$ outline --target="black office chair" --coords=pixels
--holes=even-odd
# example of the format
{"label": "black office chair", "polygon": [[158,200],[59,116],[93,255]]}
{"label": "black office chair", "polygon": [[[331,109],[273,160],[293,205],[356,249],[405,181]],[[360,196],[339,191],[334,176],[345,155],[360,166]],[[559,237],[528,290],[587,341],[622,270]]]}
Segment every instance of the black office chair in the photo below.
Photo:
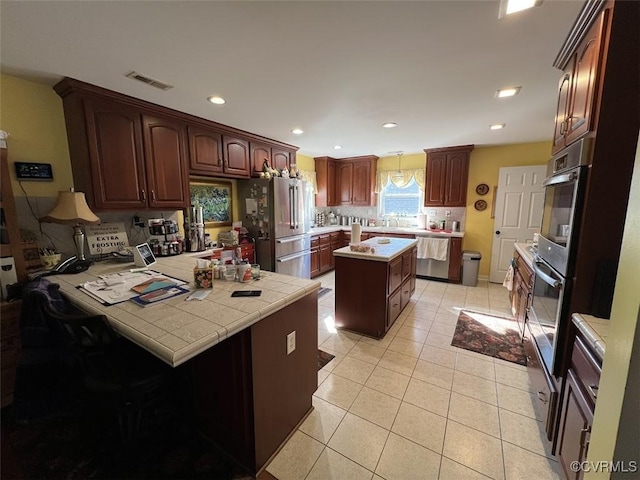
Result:
{"label": "black office chair", "polygon": [[151,354],[117,334],[109,325],[104,315],[89,315],[76,308],[64,299],[59,291],[59,285],[51,283],[44,278],[28,284],[23,296],[23,310],[21,318],[21,333],[29,351],[46,350],[51,358],[55,358],[57,367],[63,371],[64,382],[56,382],[58,386],[80,395],[80,403],[85,414],[117,415],[122,443],[130,444],[136,441],[144,422],[164,399],[171,368]]}

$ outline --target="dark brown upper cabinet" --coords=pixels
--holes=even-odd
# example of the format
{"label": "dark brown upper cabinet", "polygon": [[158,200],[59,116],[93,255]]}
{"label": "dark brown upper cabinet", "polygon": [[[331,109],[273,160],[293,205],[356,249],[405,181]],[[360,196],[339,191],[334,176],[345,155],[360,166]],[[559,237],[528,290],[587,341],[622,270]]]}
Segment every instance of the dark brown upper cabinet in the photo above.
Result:
{"label": "dark brown upper cabinet", "polygon": [[462,207],[466,206],[466,199],[470,153],[473,149],[473,145],[431,149],[425,149],[426,157],[425,206],[441,206]]}

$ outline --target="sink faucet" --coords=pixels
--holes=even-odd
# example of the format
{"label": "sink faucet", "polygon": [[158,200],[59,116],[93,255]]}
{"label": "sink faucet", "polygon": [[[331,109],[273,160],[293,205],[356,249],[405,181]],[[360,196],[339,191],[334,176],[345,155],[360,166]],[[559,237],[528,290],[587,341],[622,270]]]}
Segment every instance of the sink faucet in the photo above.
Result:
{"label": "sink faucet", "polygon": [[390,227],[389,221],[392,220],[394,220],[396,223],[396,228],[400,227],[399,226],[399,221],[397,217],[392,216],[387,218],[387,227]]}

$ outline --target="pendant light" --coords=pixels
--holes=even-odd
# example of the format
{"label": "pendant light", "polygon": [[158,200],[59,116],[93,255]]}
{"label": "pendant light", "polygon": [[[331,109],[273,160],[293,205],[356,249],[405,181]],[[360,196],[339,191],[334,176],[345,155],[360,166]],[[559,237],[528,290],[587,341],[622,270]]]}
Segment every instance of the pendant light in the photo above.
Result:
{"label": "pendant light", "polygon": [[403,154],[403,152],[401,151],[397,151],[399,152],[396,152],[398,156],[398,169],[394,176],[395,179],[402,179],[404,176],[401,170],[401,158]]}

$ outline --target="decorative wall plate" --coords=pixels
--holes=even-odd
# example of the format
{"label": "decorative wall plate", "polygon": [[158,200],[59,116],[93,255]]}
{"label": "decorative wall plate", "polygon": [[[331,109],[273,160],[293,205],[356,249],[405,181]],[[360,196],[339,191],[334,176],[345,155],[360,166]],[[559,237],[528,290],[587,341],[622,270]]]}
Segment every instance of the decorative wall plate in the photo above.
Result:
{"label": "decorative wall plate", "polygon": [[479,211],[482,211],[486,209],[487,207],[487,202],[483,200],[477,200],[474,204],[475,209]]}
{"label": "decorative wall plate", "polygon": [[476,193],[480,195],[484,195],[488,193],[489,189],[489,187],[487,184],[481,183],[483,184],[479,184],[476,188]]}

